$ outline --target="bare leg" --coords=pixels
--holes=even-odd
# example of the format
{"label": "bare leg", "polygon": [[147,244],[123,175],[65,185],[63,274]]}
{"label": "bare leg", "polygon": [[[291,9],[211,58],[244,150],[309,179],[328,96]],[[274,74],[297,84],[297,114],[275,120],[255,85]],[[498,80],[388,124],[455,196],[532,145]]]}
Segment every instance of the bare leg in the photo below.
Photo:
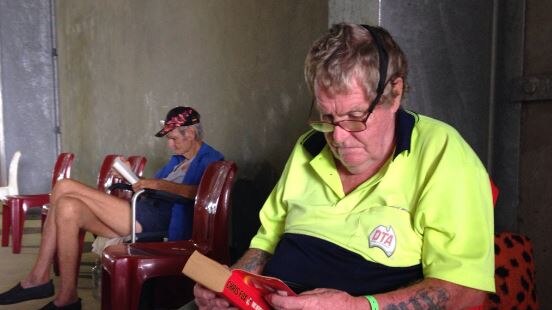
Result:
{"label": "bare leg", "polygon": [[[131,213],[128,201],[104,193],[73,180],[67,179],[59,181],[56,185],[52,194],[51,203],[56,210],[56,217],[59,217],[60,207],[60,200],[68,198],[72,198],[79,201],[78,205],[89,210],[92,215],[86,214],[81,220],[80,215],[80,208],[75,216],[79,218],[79,227],[98,235],[106,237],[114,237],[128,235],[131,229],[130,221],[131,219]],[[141,226],[137,224],[137,231],[141,231]]]}
{"label": "bare leg", "polygon": [[56,226],[54,222],[55,215],[54,214],[55,210],[51,208],[48,213],[42,233],[39,251],[37,259],[31,271],[21,282],[22,287],[26,288],[41,285],[49,281],[50,277],[50,268],[52,264],[56,246]]}
{"label": "bare leg", "polygon": [[90,223],[95,226],[104,226],[99,230],[106,232],[103,236],[114,237],[118,236],[115,232],[110,231],[109,227],[103,225],[99,219],[95,216],[81,200],[70,197],[62,198],[58,200],[55,220],[57,229],[57,246],[60,268],[60,286],[55,299],[55,303],[59,306],[72,303],[78,299],[77,290],[77,267],[79,248],[78,234],[80,229]]}
{"label": "bare leg", "polygon": [[[80,228],[105,237],[115,237],[129,235],[131,228],[131,213],[128,201],[100,192],[74,180],[61,180],[56,185],[51,196],[51,206],[46,222],[38,258],[31,272],[22,282],[22,286],[27,287],[39,285],[48,281],[50,274],[50,268],[56,248],[57,248],[60,261],[60,286],[54,303],[59,306],[74,302],[78,298],[76,289],[77,283],[76,266],[78,259],[78,235]],[[141,231],[141,226],[137,223],[137,231]]]}

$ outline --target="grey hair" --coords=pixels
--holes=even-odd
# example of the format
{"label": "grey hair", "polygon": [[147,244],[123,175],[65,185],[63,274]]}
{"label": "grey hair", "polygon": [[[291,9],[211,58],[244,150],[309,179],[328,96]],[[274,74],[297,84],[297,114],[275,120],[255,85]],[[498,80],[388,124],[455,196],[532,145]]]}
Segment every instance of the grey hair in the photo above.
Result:
{"label": "grey hair", "polygon": [[182,126],[178,127],[179,132],[183,134],[184,134],[186,129],[189,128],[194,128],[195,138],[196,141],[203,141],[204,132],[201,123],[197,123],[192,125],[186,126]]}
{"label": "grey hair", "polygon": [[[306,57],[304,70],[306,83],[313,94],[316,87],[335,93],[346,93],[356,79],[363,85],[365,93],[368,97],[374,96],[379,77],[378,62],[379,56],[371,35],[364,27],[355,24],[341,23],[332,26],[328,33],[315,42]],[[380,27],[376,27],[380,30],[385,49],[389,56],[388,72],[387,76],[391,79],[398,77],[402,77],[406,87],[407,67],[406,57],[398,45],[387,31]],[[389,92],[390,86],[384,94],[384,98]]]}

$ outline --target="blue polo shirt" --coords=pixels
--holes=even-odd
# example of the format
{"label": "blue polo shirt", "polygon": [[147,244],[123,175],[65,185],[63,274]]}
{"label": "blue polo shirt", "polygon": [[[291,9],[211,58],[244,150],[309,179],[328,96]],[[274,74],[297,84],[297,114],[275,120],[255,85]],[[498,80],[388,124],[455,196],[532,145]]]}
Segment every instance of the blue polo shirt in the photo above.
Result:
{"label": "blue polo shirt", "polygon": [[[176,204],[172,207],[171,220],[169,225],[168,236],[168,240],[185,240],[191,238],[193,222],[193,202],[186,204]],[[190,164],[181,184],[192,185],[199,185],[200,181],[207,166],[213,162],[223,160],[224,156],[206,143],[203,142],[198,152]],[[155,178],[160,179],[164,178],[169,175],[173,168],[186,159],[181,155],[172,155],[168,163],[164,166],[155,174]]]}

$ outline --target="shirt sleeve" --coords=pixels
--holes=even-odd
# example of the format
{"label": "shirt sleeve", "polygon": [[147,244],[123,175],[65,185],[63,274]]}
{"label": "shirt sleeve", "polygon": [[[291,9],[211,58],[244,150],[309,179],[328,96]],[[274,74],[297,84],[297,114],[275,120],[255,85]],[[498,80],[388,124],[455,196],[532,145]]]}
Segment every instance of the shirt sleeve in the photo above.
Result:
{"label": "shirt sleeve", "polygon": [[427,162],[423,169],[427,169],[426,183],[421,192],[415,219],[416,228],[423,233],[422,263],[425,277],[437,278],[465,286],[487,291],[494,291],[494,230],[492,196],[489,176],[474,152],[458,135],[457,139],[451,137],[442,145],[430,147],[442,147],[435,159]]}
{"label": "shirt sleeve", "polygon": [[250,242],[250,247],[260,249],[269,253],[273,254],[276,247],[281,237],[285,230],[285,225],[288,207],[285,201],[285,190],[289,183],[292,163],[297,155],[297,151],[301,146],[298,142],[287,162],[279,180],[264,204],[259,214],[261,225],[257,233]]}

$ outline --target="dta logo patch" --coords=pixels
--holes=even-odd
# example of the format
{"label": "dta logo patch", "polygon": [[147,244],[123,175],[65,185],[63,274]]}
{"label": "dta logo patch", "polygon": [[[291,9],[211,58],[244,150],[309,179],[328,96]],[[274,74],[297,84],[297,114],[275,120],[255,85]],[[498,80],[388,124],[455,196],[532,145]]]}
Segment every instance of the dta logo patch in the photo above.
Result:
{"label": "dta logo patch", "polygon": [[370,233],[369,238],[369,248],[377,247],[384,251],[384,252],[389,258],[393,254],[396,248],[396,236],[394,231],[391,226],[386,227],[382,225],[379,225]]}

